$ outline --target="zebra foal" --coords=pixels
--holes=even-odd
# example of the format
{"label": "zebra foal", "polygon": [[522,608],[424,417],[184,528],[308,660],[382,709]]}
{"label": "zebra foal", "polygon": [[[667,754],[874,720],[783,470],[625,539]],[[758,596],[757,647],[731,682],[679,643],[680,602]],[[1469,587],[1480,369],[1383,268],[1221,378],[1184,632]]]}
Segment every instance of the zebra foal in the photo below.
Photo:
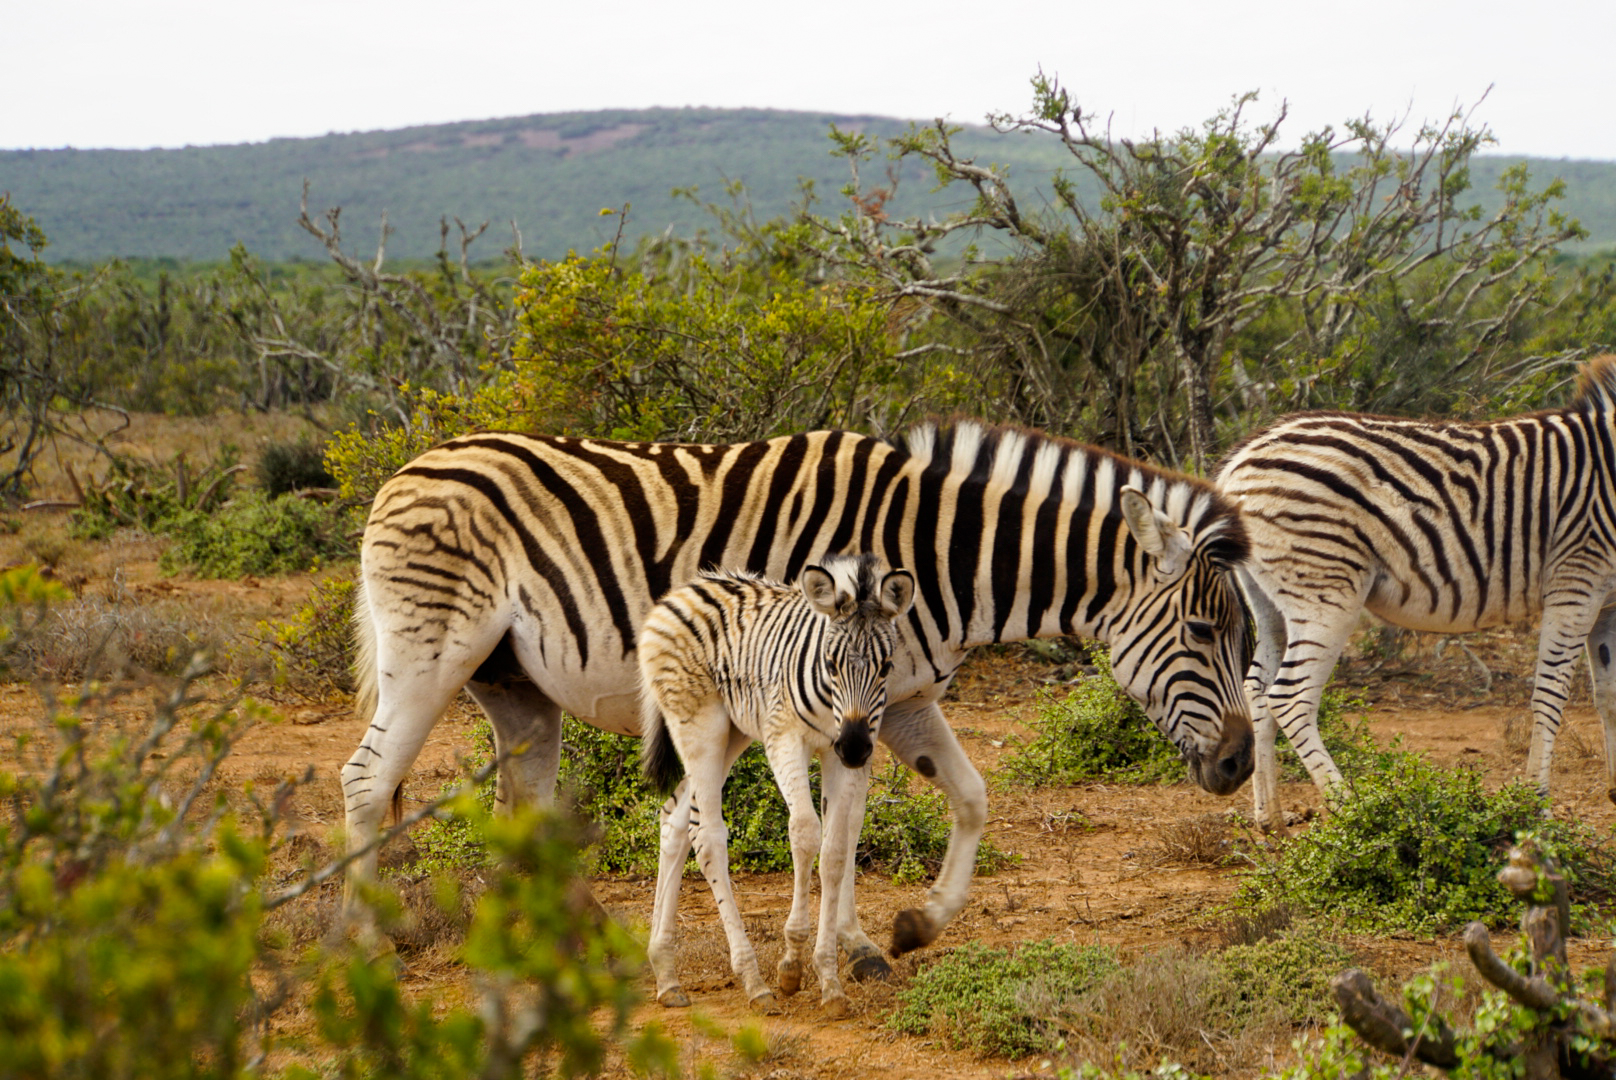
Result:
{"label": "zebra foal", "polygon": [[[649,612],[637,643],[642,682],[642,757],[648,775],[666,791],[675,788],[681,761],[688,780],[663,808],[659,867],[648,952],[662,1005],[689,1005],[677,978],[674,927],[683,868],[693,840],[701,870],[712,890],[729,943],[732,967],[756,1009],[773,1012],[775,1004],[737,910],[728,872],[727,832],[720,807],[724,780],[736,757],[754,740],[761,741],[788,810],[795,885],[778,972],[781,991],[790,996],[801,987],[803,949],[810,933],[809,882],[815,849],[820,857],[821,895],[818,942],[812,954],[827,1015],[845,1016],[848,1004],[837,973],[839,896],[862,822],[868,783],[867,765],[886,705],[887,681],[897,637],[892,623],[910,609],[916,583],[906,570],[891,570],[875,556],[830,556],[804,570],[795,588],[742,571],[708,572],[668,594]],[[826,824],[822,831],[809,788],[810,758],[821,756]]]}
{"label": "zebra foal", "polygon": [[1616,356],[1601,356],[1584,367],[1571,406],[1490,422],[1472,423],[1332,413],[1302,414],[1281,420],[1230,450],[1214,479],[1242,507],[1253,556],[1240,572],[1258,625],[1258,650],[1247,682],[1258,736],[1254,806],[1259,825],[1272,825],[1277,812],[1276,735],[1283,728],[1319,788],[1329,791],[1342,777],[1317,736],[1317,713],[1324,686],[1363,608],[1399,627],[1448,633],[1480,629],[1543,614],[1531,708],[1534,721],[1526,773],[1542,795],[1549,791],[1551,757],[1578,650],[1586,643],[1598,707],[1604,723],[1609,792],[1616,801],[1616,527]]}

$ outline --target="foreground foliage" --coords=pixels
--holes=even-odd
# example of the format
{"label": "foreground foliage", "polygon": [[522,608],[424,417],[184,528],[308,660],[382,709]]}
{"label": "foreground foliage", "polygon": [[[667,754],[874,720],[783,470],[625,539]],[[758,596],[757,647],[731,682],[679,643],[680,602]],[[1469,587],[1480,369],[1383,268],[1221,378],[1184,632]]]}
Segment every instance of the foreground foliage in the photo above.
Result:
{"label": "foreground foliage", "polygon": [[[298,833],[289,809],[300,782],[295,778],[233,792],[217,783],[220,768],[249,727],[276,720],[248,700],[201,708],[196,683],[207,667],[195,662],[166,689],[144,723],[125,724],[128,704],[119,686],[86,683],[77,697],[46,702],[38,726],[17,736],[22,768],[0,771],[0,790],[11,810],[0,830],[0,1077],[237,1077],[249,1066],[266,1076],[457,1075],[520,1077],[545,1053],[568,1075],[597,1069],[607,1045],[624,1037],[639,949],[623,928],[597,917],[579,883],[580,827],[565,817],[528,813],[494,821],[468,797],[456,804],[484,845],[486,890],[475,901],[462,952],[478,989],[474,1004],[446,1009],[408,997],[394,968],[327,940],[295,955],[266,930],[265,914],[302,898],[337,867],[310,867],[270,880],[271,861]],[[0,579],[6,626],[27,628],[16,609],[53,601],[36,576],[13,570]],[[667,1043],[654,1030],[625,1045],[631,1062],[668,1068]],[[281,1013],[301,1002],[316,1021],[312,1035],[282,1035]]]}
{"label": "foreground foliage", "polygon": [[1490,793],[1473,769],[1444,769],[1413,753],[1397,751],[1385,754],[1380,766],[1350,779],[1348,790],[1327,819],[1287,842],[1247,871],[1235,903],[1255,907],[1289,906],[1338,921],[1341,926],[1364,931],[1442,931],[1476,919],[1495,927],[1515,917],[1519,905],[1493,874],[1497,861],[1521,830],[1536,830],[1558,850],[1580,901],[1606,900],[1616,892],[1616,862],[1606,844],[1585,826],[1542,817],[1544,804],[1528,784],[1516,782]]}
{"label": "foreground foliage", "polygon": [[[1526,905],[1518,941],[1507,961],[1494,954],[1486,926],[1472,922],[1464,936],[1467,952],[1487,988],[1467,1029],[1456,1028],[1444,1013],[1463,989],[1462,979],[1445,979],[1440,970],[1404,985],[1401,1002],[1380,998],[1364,971],[1344,970],[1330,982],[1345,1021],[1304,1050],[1302,1062],[1285,1076],[1298,1080],[1351,1075],[1378,1079],[1405,1075],[1412,1060],[1456,1076],[1505,1080],[1556,1080],[1560,1077],[1609,1077],[1616,1057],[1616,958],[1601,971],[1588,971],[1579,984],[1567,962],[1566,943],[1571,931],[1569,894],[1555,859],[1540,838],[1527,836],[1509,854],[1508,865],[1497,875],[1501,884]],[[1352,1034],[1379,1053],[1365,1053]]]}

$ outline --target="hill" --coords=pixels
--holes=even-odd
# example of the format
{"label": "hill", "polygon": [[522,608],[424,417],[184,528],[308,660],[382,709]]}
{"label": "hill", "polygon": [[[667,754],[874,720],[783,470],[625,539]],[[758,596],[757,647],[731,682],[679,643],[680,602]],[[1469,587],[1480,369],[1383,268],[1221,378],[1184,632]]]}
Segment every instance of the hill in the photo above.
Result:
{"label": "hill", "polygon": [[[52,261],[91,261],[119,255],[216,261],[238,240],[265,259],[324,258],[316,242],[295,225],[303,180],[311,181],[311,208],[342,205],[349,246],[372,248],[383,209],[396,231],[388,247],[391,257],[424,258],[437,251],[441,216],[494,222],[476,252],[486,259],[510,244],[513,219],[529,256],[553,257],[609,241],[617,222],[598,211],[633,202],[629,234],[695,230],[705,219],[699,208],[669,195],[672,188],[698,186],[704,198],[720,198],[726,178],[744,183],[760,218],[785,212],[797,196],[799,177],[810,178],[831,207],[848,172],[825,138],[830,123],[884,137],[899,134],[906,122],[888,118],[774,111],[689,108],[552,114],[238,145],[147,150],[0,150],[0,186],[47,231]],[[1568,183],[1564,207],[1593,233],[1583,250],[1616,246],[1616,162],[1531,161],[1537,180],[1559,175]],[[971,128],[955,142],[958,150],[1007,166],[1023,197],[1035,199],[1045,177],[1070,159],[1052,140]],[[930,177],[918,167],[904,176],[899,211],[963,206],[967,192],[929,193]],[[1500,171],[1517,158],[1489,157],[1475,161],[1475,184],[1484,197]]]}

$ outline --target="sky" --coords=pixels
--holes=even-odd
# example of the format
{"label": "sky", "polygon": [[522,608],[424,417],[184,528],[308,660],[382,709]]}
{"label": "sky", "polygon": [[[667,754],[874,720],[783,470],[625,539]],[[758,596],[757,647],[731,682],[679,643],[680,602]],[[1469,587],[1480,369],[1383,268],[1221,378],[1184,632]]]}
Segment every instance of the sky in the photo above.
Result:
{"label": "sky", "polygon": [[1110,117],[1117,134],[1134,135],[1196,124],[1243,91],[1257,91],[1259,118],[1288,102],[1287,143],[1313,128],[1355,117],[1436,119],[1486,98],[1474,115],[1498,136],[1497,152],[1616,161],[1611,75],[1604,61],[1616,36],[1614,0],[1538,0],[1533,3],[1285,0],[956,0],[784,3],[767,0],[453,0],[47,0],[0,7],[6,50],[0,105],[0,148],[136,148],[218,144],[550,112],[661,106],[762,107],[981,123],[987,113],[1020,112],[1030,104],[1029,78],[1040,69],[1058,77],[1087,111]]}

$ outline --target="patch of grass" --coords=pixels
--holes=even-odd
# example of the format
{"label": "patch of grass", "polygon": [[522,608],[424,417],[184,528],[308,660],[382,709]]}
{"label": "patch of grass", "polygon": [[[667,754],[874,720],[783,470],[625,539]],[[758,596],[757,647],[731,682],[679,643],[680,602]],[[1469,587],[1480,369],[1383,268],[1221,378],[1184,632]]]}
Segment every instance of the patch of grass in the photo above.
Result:
{"label": "patch of grass", "polygon": [[[953,1047],[1013,1058],[1035,1053],[1064,1052],[1070,1064],[1061,1071],[1079,1077],[1145,1068],[1167,1059],[1217,1073],[1254,1068],[1271,1046],[1296,1026],[1323,1023],[1333,1015],[1327,979],[1351,963],[1351,954],[1334,942],[1300,931],[1273,941],[1202,954],[1177,947],[1151,953],[1125,965],[1109,947],[1034,941],[1006,951],[971,942],[928,963],[900,995],[888,1027],[910,1034],[928,1034]],[[1093,1062],[1108,1062],[1109,1070],[1098,1070]]]}
{"label": "patch of grass", "polygon": [[1106,652],[1097,647],[1090,653],[1097,672],[1084,678],[1070,691],[1041,690],[1036,697],[1035,715],[1028,725],[1036,732],[1031,741],[1016,740],[1016,748],[1002,759],[994,781],[1001,786],[1046,787],[1102,779],[1113,782],[1140,783],[1169,783],[1184,780],[1185,769],[1178,753],[1112,678]]}
{"label": "patch of grass", "polygon": [[30,633],[19,636],[6,662],[13,674],[58,683],[115,678],[132,671],[177,676],[199,651],[223,659],[232,629],[194,606],[177,600],[143,600],[120,588],[105,596],[85,596],[56,603],[33,626]]}
{"label": "patch of grass", "polygon": [[955,1049],[970,1049],[987,1056],[1019,1057],[1053,1048],[1055,1042],[1044,1015],[1028,1011],[1025,1001],[1049,1002],[1075,997],[1121,967],[1112,948],[1038,941],[1027,942],[1012,950],[992,948],[973,941],[934,959],[921,968],[909,986],[898,993],[899,1007],[887,1023],[890,1028],[907,1034],[931,1034]]}
{"label": "patch of grass", "polygon": [[1394,750],[1373,770],[1350,781],[1350,790],[1327,819],[1280,847],[1247,871],[1234,902],[1236,906],[1263,908],[1288,905],[1356,930],[1433,932],[1455,928],[1476,919],[1497,927],[1518,917],[1519,905],[1496,880],[1497,862],[1519,831],[1536,831],[1552,846],[1571,880],[1574,897],[1587,903],[1616,896],[1616,864],[1608,847],[1584,826],[1542,817],[1544,803],[1526,783],[1515,783],[1487,792],[1478,773],[1469,769],[1444,769],[1415,754]]}
{"label": "patch of grass", "polygon": [[291,688],[322,693],[331,690],[353,690],[353,637],[352,620],[355,583],[347,578],[334,577],[316,582],[306,602],[287,621],[259,621],[253,635],[273,656],[277,678]]}

